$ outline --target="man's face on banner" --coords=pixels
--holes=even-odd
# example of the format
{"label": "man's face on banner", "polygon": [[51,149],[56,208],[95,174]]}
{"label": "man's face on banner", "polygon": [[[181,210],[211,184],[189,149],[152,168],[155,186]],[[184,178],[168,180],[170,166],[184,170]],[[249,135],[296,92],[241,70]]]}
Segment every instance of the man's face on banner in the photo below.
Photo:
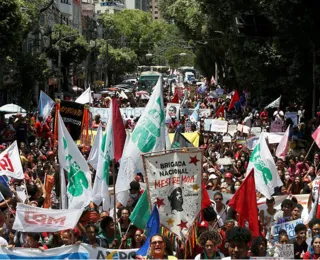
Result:
{"label": "man's face on banner", "polygon": [[170,117],[175,117],[176,115],[176,108],[174,106],[170,106],[169,111],[168,113]]}

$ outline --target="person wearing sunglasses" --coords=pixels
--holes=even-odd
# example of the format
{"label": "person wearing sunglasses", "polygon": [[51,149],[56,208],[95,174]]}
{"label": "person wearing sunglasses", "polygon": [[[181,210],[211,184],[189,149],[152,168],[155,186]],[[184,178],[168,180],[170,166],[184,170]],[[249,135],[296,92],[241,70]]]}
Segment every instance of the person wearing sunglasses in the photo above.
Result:
{"label": "person wearing sunglasses", "polygon": [[166,249],[165,251],[166,245],[166,244],[163,236],[159,234],[156,234],[152,236],[150,240],[150,249],[149,254],[147,257],[147,259],[168,259],[175,260],[178,259],[174,256],[166,255]]}
{"label": "person wearing sunglasses", "polygon": [[214,201],[214,208],[217,214],[218,219],[219,223],[219,226],[223,226],[227,218],[227,211],[226,207],[227,207],[223,202],[223,196],[221,192],[216,192],[213,199]]}

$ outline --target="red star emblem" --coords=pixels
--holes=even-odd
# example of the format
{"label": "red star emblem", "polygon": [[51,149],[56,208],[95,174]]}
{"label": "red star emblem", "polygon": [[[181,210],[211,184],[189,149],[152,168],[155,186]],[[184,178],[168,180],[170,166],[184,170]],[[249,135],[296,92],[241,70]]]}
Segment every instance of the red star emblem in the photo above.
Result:
{"label": "red star emblem", "polygon": [[185,223],[182,219],[180,223],[181,224],[176,225],[180,227],[180,231],[182,231],[185,227],[187,230],[187,222],[188,224],[187,220]]}
{"label": "red star emblem", "polygon": [[189,164],[193,163],[196,167],[197,166],[197,162],[199,162],[199,159],[198,161],[197,156],[191,157],[193,156],[190,156],[190,160]]}
{"label": "red star emblem", "polygon": [[163,203],[164,199],[160,199],[158,197],[156,202],[153,203],[156,204],[159,209],[162,205],[165,206],[164,201]]}

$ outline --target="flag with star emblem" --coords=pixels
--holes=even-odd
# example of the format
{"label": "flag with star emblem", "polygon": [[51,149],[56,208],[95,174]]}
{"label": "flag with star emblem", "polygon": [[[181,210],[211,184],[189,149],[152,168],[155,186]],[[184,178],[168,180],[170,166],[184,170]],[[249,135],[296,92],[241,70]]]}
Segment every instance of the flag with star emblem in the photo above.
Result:
{"label": "flag with star emblem", "polygon": [[[67,187],[68,205],[69,209],[81,209],[86,207],[92,200],[91,177],[89,168],[87,163],[80,151],[73,140],[66,127],[61,117],[60,113],[58,113],[58,156],[60,165],[67,173],[67,177],[68,183]],[[65,194],[61,194],[62,196]]]}
{"label": "flag with star emblem", "polygon": [[254,174],[256,189],[267,198],[270,199],[274,192],[274,188],[283,186],[283,184],[279,176],[275,163],[268,146],[265,139],[265,134],[261,133],[259,140],[252,153],[249,162],[247,169],[247,174],[249,174],[253,168],[254,170]]}
{"label": "flag with star emblem", "polygon": [[177,149],[185,147],[194,147],[194,145],[184,137],[181,133],[176,131],[174,137],[174,139],[172,145],[171,144],[172,149]]}
{"label": "flag with star emblem", "polygon": [[154,205],[158,208],[160,217],[160,224],[182,238],[185,238],[194,221],[201,209],[202,190],[201,179],[201,171],[202,151],[191,147],[188,152],[175,150],[169,151],[165,154],[145,154],[143,158],[147,177],[147,186],[151,205]]}
{"label": "flag with star emblem", "polygon": [[97,166],[95,179],[93,189],[93,201],[96,205],[100,205],[101,201],[103,204],[103,210],[107,212],[110,208],[110,202],[109,189],[108,191],[109,185],[109,175],[111,163],[114,158],[113,135],[113,112],[111,108],[108,120],[105,133],[102,134],[102,139],[100,136],[100,146],[98,158],[98,162]]}

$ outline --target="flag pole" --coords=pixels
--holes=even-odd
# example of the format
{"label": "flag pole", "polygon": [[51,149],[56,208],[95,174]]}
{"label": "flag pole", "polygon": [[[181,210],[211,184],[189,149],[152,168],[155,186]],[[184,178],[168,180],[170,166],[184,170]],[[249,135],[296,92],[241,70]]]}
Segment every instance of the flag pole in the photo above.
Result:
{"label": "flag pole", "polygon": [[[115,176],[116,172],[115,159],[113,159],[112,162],[112,169],[113,185],[113,189],[114,195],[113,199],[114,205],[114,220],[116,223],[116,208],[117,210],[116,203],[116,190],[115,186],[116,180]],[[116,238],[116,227],[114,231],[114,235]]]}
{"label": "flag pole", "polygon": [[314,140],[310,147],[305,157],[305,160],[308,158],[309,154],[315,143],[315,142]]}

